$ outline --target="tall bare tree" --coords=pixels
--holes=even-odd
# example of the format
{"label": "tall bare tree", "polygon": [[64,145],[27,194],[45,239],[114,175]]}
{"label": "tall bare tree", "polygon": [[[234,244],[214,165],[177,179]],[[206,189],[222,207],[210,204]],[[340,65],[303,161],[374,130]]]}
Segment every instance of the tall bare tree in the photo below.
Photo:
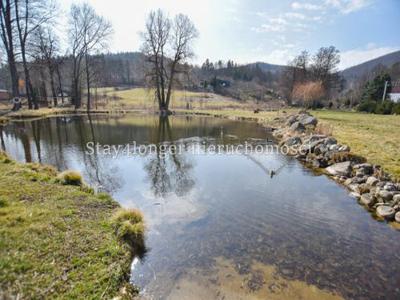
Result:
{"label": "tall bare tree", "polygon": [[14,4],[15,4],[13,0],[1,0],[0,5],[0,19],[1,33],[1,37],[3,44],[7,57],[8,66],[10,73],[12,91],[13,97],[19,97],[18,79],[18,75],[16,61],[16,36],[17,34],[15,28],[15,13]]}
{"label": "tall bare tree", "polygon": [[27,51],[29,39],[35,31],[43,24],[49,24],[50,20],[55,17],[55,14],[57,10],[55,4],[52,0],[14,0],[15,18],[19,41],[20,45],[20,49],[25,78],[26,92],[27,95],[29,108],[39,109],[39,105],[36,97],[35,97],[31,80],[28,63]]}
{"label": "tall bare tree", "polygon": [[178,14],[171,20],[160,10],[150,12],[147,19],[145,31],[141,34],[143,39],[142,51],[146,56],[150,66],[148,74],[146,74],[155,90],[159,106],[160,114],[165,115],[169,114],[169,107],[172,91],[177,78],[177,74],[186,70],[183,66],[187,59],[193,56],[192,45],[194,39],[198,36],[198,32],[194,25],[188,17],[182,14]]}
{"label": "tall bare tree", "polygon": [[87,110],[89,111],[91,107],[91,94],[90,90],[91,84],[91,76],[90,57],[95,53],[107,47],[109,39],[112,34],[112,27],[111,23],[101,16],[98,15],[94,9],[87,2],[79,5],[72,5],[71,9],[69,31],[69,38],[71,45],[73,63],[72,86],[72,100],[76,108],[81,106],[82,75],[86,73],[87,103]]}

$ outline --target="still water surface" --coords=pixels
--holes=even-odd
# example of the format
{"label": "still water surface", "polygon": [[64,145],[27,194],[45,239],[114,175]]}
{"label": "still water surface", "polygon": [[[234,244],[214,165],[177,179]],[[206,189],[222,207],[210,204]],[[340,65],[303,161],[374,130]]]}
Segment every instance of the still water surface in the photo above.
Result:
{"label": "still water surface", "polygon": [[[174,155],[163,155],[158,151],[142,156],[128,156],[123,154],[116,157],[101,154],[91,155],[85,153],[87,142],[116,145],[135,142],[139,144],[170,144],[190,146],[198,143],[215,144],[263,143],[272,138],[269,132],[256,124],[204,117],[171,117],[166,122],[155,116],[139,115],[120,116],[62,117],[12,123],[0,129],[1,147],[19,161],[38,161],[56,166],[59,170],[72,169],[81,171],[86,181],[100,190],[107,190],[122,206],[139,208],[144,213],[148,228],[146,243],[147,250],[132,268],[132,282],[140,287],[142,297],[148,299],[400,299],[400,233],[384,223],[375,221],[365,209],[349,196],[345,189],[324,176],[317,175],[305,168],[295,159],[273,152],[261,154],[236,155],[186,152]],[[270,170],[275,170],[276,174],[271,177]]]}

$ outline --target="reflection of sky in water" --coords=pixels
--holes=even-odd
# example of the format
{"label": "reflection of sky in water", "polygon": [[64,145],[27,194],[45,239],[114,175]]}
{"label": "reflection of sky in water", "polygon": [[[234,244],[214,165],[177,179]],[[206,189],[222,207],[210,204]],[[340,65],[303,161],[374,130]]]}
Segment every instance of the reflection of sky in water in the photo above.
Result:
{"label": "reflection of sky in water", "polygon": [[[247,138],[268,138],[268,133],[254,124],[207,118],[173,118],[169,125],[158,125],[156,117],[130,117],[116,118],[94,118],[91,127],[86,118],[63,123],[55,118],[42,125],[40,136],[35,138],[29,122],[4,128],[3,137],[7,150],[14,158],[24,161],[27,156],[37,161],[39,147],[42,161],[56,165],[61,169],[75,169],[81,171],[88,182],[109,191],[124,207],[137,207],[144,212],[149,228],[146,242],[149,250],[144,260],[136,265],[133,274],[134,281],[150,295],[164,297],[194,269],[212,273],[215,263],[214,259],[222,257],[232,262],[238,272],[248,272],[254,261],[276,267],[278,272],[288,278],[302,280],[351,298],[398,298],[400,282],[398,271],[400,264],[400,253],[392,250],[400,247],[399,233],[387,226],[372,219],[366,210],[349,197],[346,190],[324,176],[316,176],[294,159],[276,154],[228,155],[194,155],[190,153],[162,158],[154,154],[143,157],[91,157],[83,153],[84,144],[94,138],[103,143],[123,144],[136,138],[139,142],[173,141],[202,136],[220,138],[221,128],[226,135],[231,134],[228,140],[242,141]],[[272,179],[268,170],[280,170]]]}

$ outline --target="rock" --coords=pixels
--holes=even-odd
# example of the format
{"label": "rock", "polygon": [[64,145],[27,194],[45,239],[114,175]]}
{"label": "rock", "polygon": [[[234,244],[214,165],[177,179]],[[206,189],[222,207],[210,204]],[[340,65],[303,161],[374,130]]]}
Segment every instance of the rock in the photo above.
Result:
{"label": "rock", "polygon": [[373,166],[371,164],[367,163],[363,163],[361,164],[357,164],[353,166],[353,168],[360,172],[361,172],[365,175],[371,175],[373,172]]}
{"label": "rock", "polygon": [[334,175],[339,175],[348,176],[350,173],[352,168],[351,167],[351,162],[348,161],[344,162],[336,163],[326,168],[326,170],[329,174]]}
{"label": "rock", "polygon": [[384,189],[384,190],[389,191],[396,191],[397,189],[396,185],[394,183],[390,182],[389,182],[385,184]]}
{"label": "rock", "polygon": [[397,194],[393,196],[393,199],[392,199],[395,204],[400,204],[400,194]]}
{"label": "rock", "polygon": [[345,180],[344,185],[348,186],[353,183],[353,178],[349,178]]}
{"label": "rock", "polygon": [[376,185],[379,181],[376,177],[372,176],[371,176],[367,179],[366,183],[371,186],[376,186]]}
{"label": "rock", "polygon": [[321,144],[317,145],[314,149],[314,153],[317,155],[325,154],[328,150],[328,147],[324,144]]}
{"label": "rock", "polygon": [[297,121],[298,116],[294,115],[292,115],[288,117],[286,124],[288,124],[290,126]]}
{"label": "rock", "polygon": [[319,157],[317,158],[316,158],[312,160],[312,164],[314,168],[323,168],[327,167],[327,162],[323,157]]}
{"label": "rock", "polygon": [[395,216],[395,221],[399,223],[400,223],[400,211],[396,213]]}
{"label": "rock", "polygon": [[382,200],[386,202],[391,200],[393,196],[394,195],[390,192],[385,190],[380,190],[379,192],[379,196]]}
{"label": "rock", "polygon": [[343,145],[339,147],[338,151],[343,152],[349,152],[350,151],[350,147],[347,145]]}
{"label": "rock", "polygon": [[360,184],[359,183],[359,188],[358,186],[359,192],[362,194],[371,192],[370,191],[370,186],[364,183]]}
{"label": "rock", "polygon": [[354,192],[359,193],[359,185],[354,183],[353,183],[349,185],[348,184],[348,188]]}
{"label": "rock", "polygon": [[305,126],[310,126],[310,125],[314,126],[317,125],[318,121],[315,117],[307,115],[301,115],[298,120],[299,120],[300,123]]}
{"label": "rock", "polygon": [[338,151],[340,147],[336,144],[333,144],[329,146],[329,150],[332,151]]}
{"label": "rock", "polygon": [[365,193],[363,194],[362,194],[360,198],[360,202],[369,207],[373,205],[375,202],[375,198],[369,193]]}
{"label": "rock", "polygon": [[332,145],[337,144],[337,140],[336,139],[332,137],[329,137],[324,139],[324,144],[327,145]]}
{"label": "rock", "polygon": [[366,182],[367,178],[365,176],[361,177],[359,176],[355,176],[357,177],[353,177],[353,182],[356,183],[361,184]]}
{"label": "rock", "polygon": [[294,132],[304,132],[305,130],[305,129],[304,125],[297,121],[295,122],[290,126],[290,130]]}
{"label": "rock", "polygon": [[360,198],[360,194],[356,192],[351,192],[349,195],[352,197],[356,198],[356,199]]}
{"label": "rock", "polygon": [[378,207],[377,207],[376,211],[377,215],[383,218],[388,219],[392,219],[395,214],[395,210],[391,207],[386,205],[382,205]]}
{"label": "rock", "polygon": [[291,146],[293,146],[301,144],[302,142],[300,137],[294,136],[295,137],[291,137],[285,140],[283,143],[284,144],[290,147]]}

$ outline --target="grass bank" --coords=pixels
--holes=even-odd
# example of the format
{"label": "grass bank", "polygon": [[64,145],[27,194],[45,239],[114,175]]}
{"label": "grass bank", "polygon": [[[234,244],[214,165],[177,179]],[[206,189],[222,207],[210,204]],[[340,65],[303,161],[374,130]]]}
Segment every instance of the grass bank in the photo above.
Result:
{"label": "grass bank", "polygon": [[363,156],[371,163],[378,164],[382,166],[386,171],[394,176],[398,180],[400,180],[400,115],[380,115],[352,112],[320,110],[321,111],[312,111],[312,114],[316,116],[320,122],[330,125],[332,129],[332,134],[340,143],[349,145],[353,153]]}
{"label": "grass bank", "polygon": [[127,282],[132,255],[131,248],[119,239],[114,217],[119,205],[107,195],[103,194],[94,195],[88,188],[57,183],[57,174],[52,168],[35,164],[20,164],[9,159],[4,153],[0,154],[0,298],[33,299],[55,298],[62,299],[108,299],[121,294],[121,289],[129,290]]}

